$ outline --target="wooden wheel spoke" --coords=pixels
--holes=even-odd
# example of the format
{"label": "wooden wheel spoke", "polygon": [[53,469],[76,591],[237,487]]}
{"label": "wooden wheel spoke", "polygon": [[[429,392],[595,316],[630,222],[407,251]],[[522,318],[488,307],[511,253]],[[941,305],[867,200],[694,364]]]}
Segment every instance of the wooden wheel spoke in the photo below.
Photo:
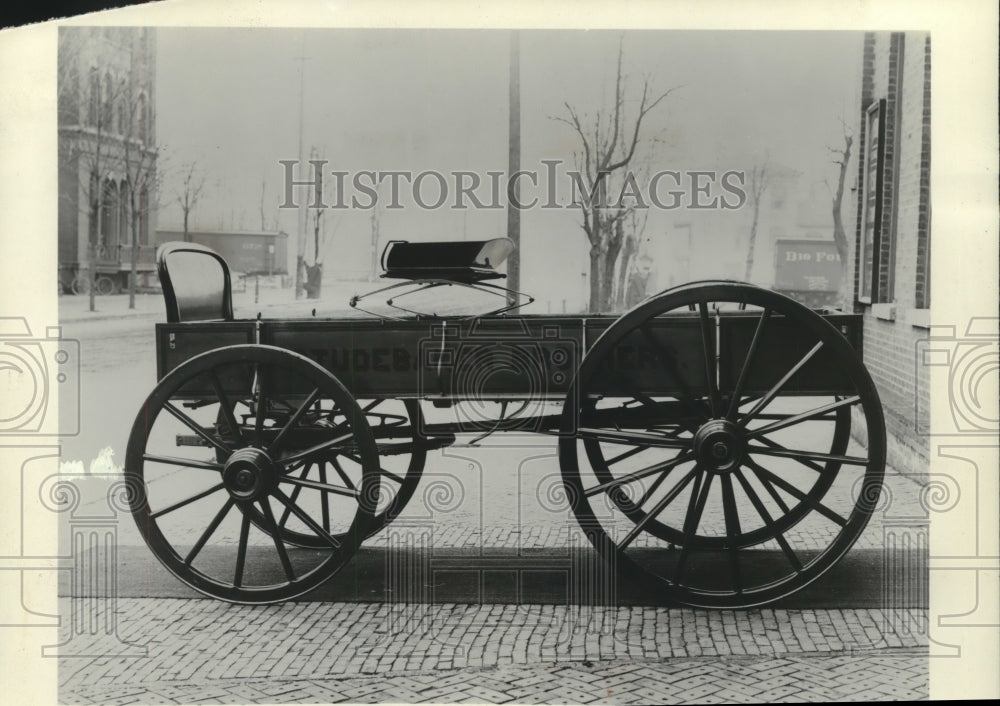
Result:
{"label": "wooden wheel spoke", "polygon": [[737,469],[735,475],[767,529],[774,537],[785,555],[797,573],[802,572],[802,564],[782,533],[777,530],[775,523],[756,491],[742,473],[742,469]]}
{"label": "wooden wheel spoke", "polygon": [[145,453],[142,457],[144,460],[159,463],[189,468],[218,471],[222,471],[223,465],[217,462],[203,461]]}
{"label": "wooden wheel spoke", "polygon": [[234,499],[228,497],[227,501],[215,516],[187,556],[183,561],[189,567],[196,557],[226,516],[235,503]]}
{"label": "wooden wheel spoke", "polygon": [[668,461],[657,463],[649,467],[632,472],[624,476],[593,486],[584,490],[584,496],[589,497],[618,486],[633,482],[657,473],[666,472],[678,465],[692,459],[694,455],[692,451],[687,453],[679,455]]}
{"label": "wooden wheel spoke", "polygon": [[169,513],[216,492],[224,487],[223,483],[218,483],[208,489],[186,498],[167,507],[150,514],[152,520]]}
{"label": "wooden wheel spoke", "polygon": [[771,313],[771,308],[765,308],[759,320],[738,377],[732,396],[729,408],[726,414],[726,418],[732,421],[736,416],[738,409],[741,404],[740,399],[746,380],[757,350],[764,327]]}
{"label": "wooden wheel spoke", "polygon": [[[330,517],[329,498],[328,494],[324,493],[321,496],[321,510],[322,528],[329,533],[330,527]],[[320,482],[326,484],[327,482],[326,467],[325,463],[320,463],[319,470]],[[347,486],[354,491],[354,485]]]}
{"label": "wooden wheel spoke", "polygon": [[739,550],[737,546],[737,539],[741,533],[738,509],[731,477],[729,474],[723,474],[720,478],[722,491],[724,518],[727,536],[728,552],[730,560],[730,567],[733,578],[733,587],[737,593],[742,593],[742,584],[740,575],[739,556]]}
{"label": "wooden wheel spoke", "polygon": [[278,450],[286,435],[292,427],[296,425],[301,418],[308,409],[319,396],[321,391],[315,387],[312,391],[295,411],[273,440],[267,449],[267,453],[273,456]]}
{"label": "wooden wheel spoke", "polygon": [[789,416],[762,427],[747,431],[746,438],[754,438],[766,435],[778,430],[807,421],[816,419],[834,410],[859,403],[861,400],[860,396],[855,395],[808,411]]}
{"label": "wooden wheel spoke", "polygon": [[330,534],[316,523],[308,514],[304,512],[288,499],[280,489],[274,489],[274,496],[287,507],[320,538],[325,540],[329,545],[335,549],[341,548],[341,542]]}
{"label": "wooden wheel spoke", "polygon": [[[345,486],[352,490],[356,489],[354,484],[335,456],[330,458],[331,464],[343,482]],[[325,470],[323,472],[325,476]]]}
{"label": "wooden wheel spoke", "polygon": [[281,534],[276,522],[267,495],[258,502],[264,514],[268,531],[272,539],[279,557],[282,567],[289,582],[294,582],[296,579],[288,554],[280,535]]}
{"label": "wooden wheel spoke", "polygon": [[216,448],[227,454],[232,454],[232,449],[220,440],[211,435],[203,428],[169,401],[163,404],[163,408],[180,421],[204,440]]}
{"label": "wooden wheel spoke", "polygon": [[242,521],[238,549],[236,565],[234,575],[233,586],[238,588],[242,586],[243,576],[248,543],[248,538],[251,521],[248,513],[244,512],[242,517]]}
{"label": "wooden wheel spoke", "polygon": [[620,550],[624,550],[639,534],[645,526],[662,512],[670,502],[672,502],[695,476],[699,469],[695,468],[690,471],[646,514],[632,529],[623,539],[621,543],[618,545]]}
{"label": "wooden wheel spoke", "polygon": [[700,473],[697,478],[689,500],[689,504],[685,519],[683,531],[684,537],[682,546],[674,570],[674,581],[678,583],[690,553],[692,542],[697,532],[707,500],[713,477],[711,473]]}
{"label": "wooden wheel spoke", "polygon": [[639,500],[634,503],[636,507],[641,508],[656,491],[666,478],[669,472],[669,469],[659,474],[650,486],[641,497]]}
{"label": "wooden wheel spoke", "polygon": [[754,407],[739,420],[739,424],[745,427],[747,423],[753,419],[756,415],[759,412],[770,403],[779,392],[783,389],[785,385],[823,346],[823,342],[821,341],[815,344],[777,383],[756,403]]}
{"label": "wooden wheel spoke", "polygon": [[241,444],[244,440],[241,428],[236,419],[233,411],[233,407],[223,389],[221,382],[215,369],[209,370],[209,377],[211,384],[220,404],[221,410],[227,424],[235,435]]}
{"label": "wooden wheel spoke", "polygon": [[860,466],[868,466],[870,462],[867,458],[861,457],[808,451],[764,446],[749,445],[747,449],[749,453],[755,453],[763,455],[801,460],[824,461]]}
{"label": "wooden wheel spoke", "polygon": [[751,461],[748,465],[758,478],[766,479],[774,486],[780,488],[800,501],[806,504],[835,523],[842,527],[847,526],[848,520],[826,506],[817,499],[804,492],[784,479],[763,467]]}
{"label": "wooden wheel spoke", "polygon": [[[403,484],[405,481],[404,477],[380,467],[376,470],[380,475],[389,478],[399,484]],[[354,455],[347,453],[341,454],[351,460],[363,468],[364,464],[360,458]]]}
{"label": "wooden wheel spoke", "polygon": [[641,452],[650,448],[649,446],[644,445],[642,446],[638,446],[622,453],[606,461],[607,466],[613,465],[621,461],[636,455]]}
{"label": "wooden wheel spoke", "polygon": [[698,308],[702,338],[702,343],[706,376],[706,381],[711,414],[714,418],[721,410],[721,400],[716,377],[716,363],[712,345],[711,325],[706,302],[700,300]]}
{"label": "wooden wheel spoke", "polygon": [[353,434],[347,433],[325,441],[281,459],[281,463],[290,466],[300,461],[307,461],[324,452],[329,450],[346,441],[353,438]]}
{"label": "wooden wheel spoke", "polygon": [[[278,522],[278,526],[283,529],[291,513],[290,509],[286,507],[283,512]],[[297,499],[303,486],[297,484],[290,496],[290,500],[294,503]],[[301,479],[305,479],[311,469],[313,464],[310,463],[305,466],[299,477]]]}
{"label": "wooden wheel spoke", "polygon": [[640,446],[657,447],[677,449],[686,449],[690,447],[690,442],[666,436],[647,432],[603,429],[583,427],[577,431],[579,438],[588,438],[608,443],[625,444]]}
{"label": "wooden wheel spoke", "polygon": [[301,477],[286,476],[280,479],[280,482],[313,489],[321,491],[325,493],[331,493],[348,497],[359,498],[359,491],[338,486],[323,482],[310,480]]}
{"label": "wooden wheel spoke", "polygon": [[[801,458],[797,458],[796,460],[803,465],[811,469],[821,473],[825,471],[824,467],[810,460]],[[786,447],[775,441],[766,437],[762,437],[758,440],[764,444],[778,450],[788,450]]]}

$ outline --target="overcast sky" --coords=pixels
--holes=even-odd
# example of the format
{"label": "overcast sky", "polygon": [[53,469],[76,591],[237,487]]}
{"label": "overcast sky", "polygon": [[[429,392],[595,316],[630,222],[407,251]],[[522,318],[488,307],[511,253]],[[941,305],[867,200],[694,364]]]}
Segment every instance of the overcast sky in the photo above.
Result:
{"label": "overcast sky", "polygon": [[[506,170],[509,32],[489,30],[311,30],[162,28],[158,30],[157,85],[157,138],[164,152],[165,181],[159,227],[179,224],[180,212],[169,204],[177,167],[195,159],[207,177],[205,196],[193,215],[194,224],[207,228],[259,229],[261,186],[265,182],[265,223],[295,233],[296,213],[277,209],[284,172],[278,160],[298,158],[300,57],[304,56],[304,145],[331,161],[327,169],[473,171]],[[646,119],[643,135],[660,140],[650,165],[654,170],[745,169],[764,158],[804,172],[805,181],[819,184],[831,175],[826,146],[840,141],[842,119],[855,123],[862,34],[843,32],[630,31],[624,34],[624,66],[628,81],[627,105],[634,111],[644,76],[654,92],[676,89]],[[543,159],[571,160],[580,143],[571,129],[551,116],[566,116],[566,102],[591,119],[612,98],[619,33],[606,31],[521,31],[522,169],[538,169]],[[553,256],[578,274],[585,266],[586,249],[576,210],[531,210],[522,215],[523,282],[545,288]],[[382,239],[486,238],[504,235],[506,218],[502,210],[407,209],[381,213]],[[369,211],[328,212],[328,268],[363,268],[369,256]],[[684,219],[683,211],[652,211],[646,232],[654,239]]]}

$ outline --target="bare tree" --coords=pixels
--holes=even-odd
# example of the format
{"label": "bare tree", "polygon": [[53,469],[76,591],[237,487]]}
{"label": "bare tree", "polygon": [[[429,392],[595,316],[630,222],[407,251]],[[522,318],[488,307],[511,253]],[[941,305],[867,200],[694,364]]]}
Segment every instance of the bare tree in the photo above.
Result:
{"label": "bare tree", "polygon": [[838,168],[837,184],[832,196],[832,212],[834,228],[834,239],[836,248],[842,263],[846,264],[848,256],[848,243],[842,217],[842,207],[846,177],[851,156],[853,141],[853,136],[845,128],[843,148],[828,148],[834,157],[833,162]]}
{"label": "bare tree", "polygon": [[[110,135],[113,129],[113,109],[118,97],[118,87],[107,72],[102,73],[98,67],[91,67],[85,77],[81,75],[80,50],[85,40],[84,30],[62,27],[59,32],[59,48],[57,86],[58,120],[60,130],[59,149],[60,171],[73,172],[85,184],[82,195],[60,189],[61,207],[79,209],[88,221],[86,253],[77,253],[77,260],[86,259],[86,273],[77,272],[71,285],[73,291],[88,291],[90,311],[96,311],[96,264],[107,244],[102,242],[106,225],[102,222],[108,190],[107,183],[113,170],[114,161],[111,156]],[[71,177],[69,184],[76,183]]]}
{"label": "bare tree", "polygon": [[627,224],[624,228],[624,241],[618,262],[618,270],[614,292],[615,310],[621,310],[628,307],[628,302],[635,299],[631,291],[636,285],[635,273],[640,241],[645,229],[648,216],[648,209],[632,209],[627,216]]}
{"label": "bare tree", "polygon": [[[633,193],[636,188],[635,175],[628,172],[627,168],[637,153],[643,119],[675,89],[652,95],[648,77],[644,80],[636,114],[630,127],[626,107],[626,78],[623,74],[623,41],[619,40],[614,99],[612,109],[597,111],[592,128],[584,128],[580,113],[565,102],[566,115],[553,118],[570,126],[579,137],[582,152],[575,155],[584,198],[578,202],[583,216],[582,226],[590,246],[590,307],[591,312],[606,311],[615,308],[614,283],[616,279],[615,266],[626,244],[626,224],[622,221],[636,207],[636,203],[626,204],[621,197],[628,190]],[[618,198],[612,203],[608,196],[618,190]]]}
{"label": "bare tree", "polygon": [[[146,233],[145,219],[154,207],[157,150],[152,144],[152,104],[147,96],[150,86],[139,68],[146,55],[136,53],[135,35],[126,29],[114,30],[113,41],[119,43],[116,51],[105,54],[103,50],[92,56],[89,68],[82,64],[83,50],[92,44],[98,30],[65,27],[59,34],[59,85],[60,171],[65,167],[68,187],[66,196],[86,210],[87,232],[87,257],[88,266],[92,311],[97,283],[109,281],[115,286],[121,262],[123,240],[131,233],[131,260],[130,307],[134,308],[136,273],[141,233]],[[115,266],[111,277],[95,278],[96,266],[102,262]],[[77,191],[74,187],[78,181],[85,185]],[[128,41],[128,51],[120,51]]]}
{"label": "bare tree", "polygon": [[149,217],[155,208],[158,181],[157,162],[159,151],[150,139],[152,132],[152,115],[151,106],[140,86],[134,80],[127,80],[123,86],[121,122],[122,144],[120,169],[125,175],[124,185],[131,245],[131,256],[129,286],[129,308],[134,310],[137,285],[137,267],[140,256],[143,236],[148,236]]}
{"label": "bare tree", "polygon": [[755,164],[751,171],[749,199],[752,205],[752,218],[748,250],[746,262],[745,281],[750,282],[753,267],[757,233],[761,203],[768,186],[768,162],[766,158],[762,164]]}
{"label": "bare tree", "polygon": [[183,219],[183,241],[188,243],[191,239],[189,232],[189,216],[201,198],[205,184],[205,178],[195,160],[185,165],[180,187],[175,193],[175,199],[182,211]]}

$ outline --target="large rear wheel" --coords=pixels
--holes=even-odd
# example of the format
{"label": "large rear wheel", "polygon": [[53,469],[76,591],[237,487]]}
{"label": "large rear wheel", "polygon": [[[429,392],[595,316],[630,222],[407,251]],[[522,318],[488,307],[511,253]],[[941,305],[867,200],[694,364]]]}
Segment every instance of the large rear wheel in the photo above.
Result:
{"label": "large rear wheel", "polygon": [[564,409],[560,461],[569,500],[582,527],[599,553],[627,575],[683,604],[706,607],[746,607],[768,603],[798,590],[830,569],[856,541],[876,506],[885,468],[885,433],[880,398],[858,354],[840,330],[818,314],[775,292],[737,283],[717,282],[686,285],[649,299],[611,325],[589,350]]}

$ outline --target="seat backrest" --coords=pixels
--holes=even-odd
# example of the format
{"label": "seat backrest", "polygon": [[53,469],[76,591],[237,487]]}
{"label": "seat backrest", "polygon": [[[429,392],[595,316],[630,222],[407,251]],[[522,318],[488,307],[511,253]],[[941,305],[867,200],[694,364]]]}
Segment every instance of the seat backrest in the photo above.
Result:
{"label": "seat backrest", "polygon": [[170,242],[160,246],[157,251],[157,264],[159,277],[165,300],[168,322],[219,320],[233,320],[231,285],[229,268],[224,258],[208,247],[191,242]]}

